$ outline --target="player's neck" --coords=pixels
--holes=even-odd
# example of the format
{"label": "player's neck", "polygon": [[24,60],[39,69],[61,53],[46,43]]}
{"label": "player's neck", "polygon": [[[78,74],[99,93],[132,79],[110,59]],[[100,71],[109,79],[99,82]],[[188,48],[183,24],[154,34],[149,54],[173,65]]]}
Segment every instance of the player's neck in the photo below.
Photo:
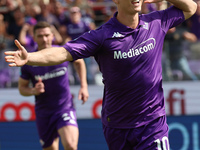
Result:
{"label": "player's neck", "polygon": [[120,14],[117,15],[117,20],[121,23],[131,28],[135,29],[138,25],[139,21],[139,16],[137,12],[135,15],[129,15],[120,13]]}

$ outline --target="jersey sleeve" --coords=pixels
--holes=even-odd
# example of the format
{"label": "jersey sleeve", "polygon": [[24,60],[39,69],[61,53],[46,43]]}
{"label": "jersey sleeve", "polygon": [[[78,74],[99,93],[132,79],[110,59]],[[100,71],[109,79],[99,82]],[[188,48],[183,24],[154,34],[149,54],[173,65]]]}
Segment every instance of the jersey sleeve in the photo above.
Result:
{"label": "jersey sleeve", "polygon": [[65,49],[69,51],[75,61],[76,60],[82,58],[86,58],[92,56],[94,56],[96,52],[100,49],[101,45],[102,45],[103,37],[102,33],[98,30],[92,30],[90,31],[85,33],[76,39],[71,41],[67,43],[63,46]]}
{"label": "jersey sleeve", "polygon": [[179,9],[174,6],[172,6],[164,10],[152,12],[151,15],[152,17],[153,15],[153,19],[157,19],[161,21],[161,26],[162,30],[166,33],[169,29],[178,25],[184,22],[185,20],[185,18],[182,10]]}
{"label": "jersey sleeve", "polygon": [[162,27],[167,33],[168,29],[169,29],[173,27],[177,26],[185,21],[185,17],[184,16],[183,11],[173,6],[170,7],[164,11],[162,13],[163,16],[162,19],[163,17],[162,22]]}

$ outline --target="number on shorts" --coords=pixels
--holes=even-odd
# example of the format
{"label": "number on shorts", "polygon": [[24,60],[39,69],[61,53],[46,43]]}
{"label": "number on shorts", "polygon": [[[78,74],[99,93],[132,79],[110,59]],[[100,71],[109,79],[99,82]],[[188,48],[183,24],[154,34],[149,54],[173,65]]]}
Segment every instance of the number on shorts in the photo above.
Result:
{"label": "number on shorts", "polygon": [[158,150],[169,150],[169,144],[168,137],[164,136],[162,139],[162,141],[160,141],[160,139],[155,140],[154,142],[158,144],[157,145]]}

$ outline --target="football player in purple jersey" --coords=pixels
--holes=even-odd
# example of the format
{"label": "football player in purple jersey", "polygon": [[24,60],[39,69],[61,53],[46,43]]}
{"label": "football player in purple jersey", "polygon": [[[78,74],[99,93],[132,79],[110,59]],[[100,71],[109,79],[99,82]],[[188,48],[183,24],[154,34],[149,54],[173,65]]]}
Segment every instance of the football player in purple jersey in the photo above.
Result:
{"label": "football player in purple jersey", "polygon": [[[31,66],[25,65],[21,67],[21,74],[18,83],[18,87],[21,95],[26,96],[35,96],[35,103],[36,123],[39,135],[41,145],[44,150],[59,150],[59,136],[61,139],[61,141],[65,150],[77,150],[79,133],[77,122],[76,113],[73,103],[73,98],[70,92],[68,73],[67,71],[69,62],[66,61],[60,64],[51,66],[36,66],[38,65]],[[50,25],[46,22],[38,22],[34,27],[34,40],[38,46],[34,51],[39,51],[45,48],[56,47],[52,43],[54,36]],[[86,77],[86,70],[85,65],[83,59],[73,61],[75,68],[80,78],[80,82],[81,86],[79,93],[79,98],[85,103],[88,98],[88,87]],[[32,85],[30,88],[30,82]]]}
{"label": "football player in purple jersey", "polygon": [[[15,43],[19,49],[15,52],[6,52],[5,60],[9,62],[9,66],[21,66],[25,64],[30,65],[51,65],[58,64],[65,61],[70,61],[91,56],[94,56],[98,64],[103,77],[104,89],[102,112],[102,120],[104,135],[108,146],[110,150],[170,150],[168,138],[168,127],[166,120],[165,104],[162,83],[162,69],[161,60],[163,44],[166,33],[171,28],[180,24],[190,17],[195,13],[197,6],[193,0],[166,0],[173,5],[165,10],[151,12],[148,14],[140,14],[142,4],[144,0],[113,0],[116,5],[118,10],[110,20],[95,30],[92,30],[76,39],[67,43],[63,47],[55,48],[50,48],[34,53],[28,53],[16,39]],[[159,2],[162,0],[145,0],[145,3]]]}

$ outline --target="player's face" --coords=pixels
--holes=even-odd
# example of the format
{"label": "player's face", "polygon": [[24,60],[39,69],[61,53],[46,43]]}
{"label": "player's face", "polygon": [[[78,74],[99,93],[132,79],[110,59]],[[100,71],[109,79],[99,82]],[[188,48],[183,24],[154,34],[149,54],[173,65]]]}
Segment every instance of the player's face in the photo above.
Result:
{"label": "player's face", "polygon": [[43,48],[48,48],[52,46],[52,42],[54,37],[52,32],[50,28],[48,27],[44,28],[41,28],[36,30],[34,35],[34,39],[35,41],[38,45],[38,50],[45,49]]}
{"label": "player's face", "polygon": [[143,0],[113,0],[117,5],[119,11],[123,12],[132,13],[132,14],[137,13],[141,11],[141,7],[143,2]]}

